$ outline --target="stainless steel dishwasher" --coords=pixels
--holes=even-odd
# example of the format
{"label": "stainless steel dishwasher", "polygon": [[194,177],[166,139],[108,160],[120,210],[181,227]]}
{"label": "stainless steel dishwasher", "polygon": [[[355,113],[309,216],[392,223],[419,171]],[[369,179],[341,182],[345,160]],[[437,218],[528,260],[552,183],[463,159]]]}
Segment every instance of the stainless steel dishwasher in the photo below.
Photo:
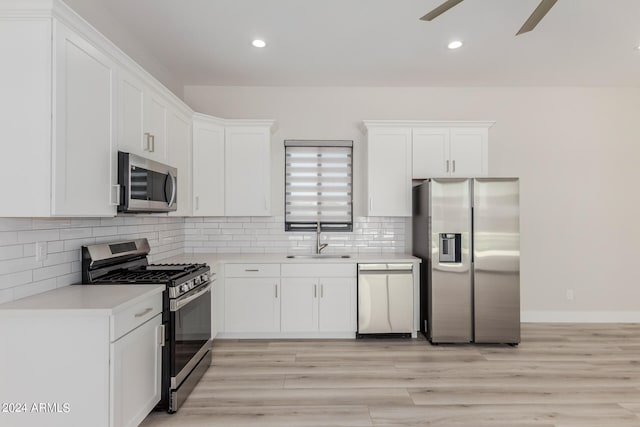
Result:
{"label": "stainless steel dishwasher", "polygon": [[409,263],[394,263],[392,264],[358,264],[358,329],[356,337],[360,338],[377,335],[410,337],[413,331],[414,316],[413,309],[414,305],[413,264]]}

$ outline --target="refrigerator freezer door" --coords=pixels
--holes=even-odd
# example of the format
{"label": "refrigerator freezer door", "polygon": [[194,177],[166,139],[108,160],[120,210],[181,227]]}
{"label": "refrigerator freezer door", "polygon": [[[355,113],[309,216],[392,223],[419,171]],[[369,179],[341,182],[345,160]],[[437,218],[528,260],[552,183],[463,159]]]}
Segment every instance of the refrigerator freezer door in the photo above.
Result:
{"label": "refrigerator freezer door", "polygon": [[[473,340],[472,321],[472,286],[470,241],[471,235],[471,181],[467,179],[432,179],[430,191],[431,195],[431,258],[431,279],[428,284],[428,305],[429,309],[428,322],[428,336],[432,343],[458,343],[469,342]],[[459,262],[451,262],[446,256],[441,263],[440,250],[440,237],[443,233],[460,235],[460,255]]]}
{"label": "refrigerator freezer door", "polygon": [[519,180],[514,178],[491,178],[474,180],[474,292],[475,341],[479,343],[520,343],[520,315],[519,262],[520,254],[519,213]]}

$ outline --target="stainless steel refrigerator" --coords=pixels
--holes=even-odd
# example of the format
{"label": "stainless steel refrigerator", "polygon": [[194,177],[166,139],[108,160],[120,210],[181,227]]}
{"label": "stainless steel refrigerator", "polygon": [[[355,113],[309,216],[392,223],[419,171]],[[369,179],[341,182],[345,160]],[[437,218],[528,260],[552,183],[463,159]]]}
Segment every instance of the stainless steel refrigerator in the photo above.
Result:
{"label": "stainless steel refrigerator", "polygon": [[520,280],[519,183],[518,178],[444,178],[427,180],[413,189],[413,254],[423,259],[421,266],[421,329],[432,343],[499,343],[516,344],[520,342]]}

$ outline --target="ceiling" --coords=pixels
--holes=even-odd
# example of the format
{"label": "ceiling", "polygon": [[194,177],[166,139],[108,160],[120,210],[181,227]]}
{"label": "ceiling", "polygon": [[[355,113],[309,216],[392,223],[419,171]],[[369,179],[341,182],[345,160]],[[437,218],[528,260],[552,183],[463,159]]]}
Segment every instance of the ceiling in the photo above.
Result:
{"label": "ceiling", "polygon": [[[540,0],[467,0],[430,22],[419,21],[420,17],[444,1],[435,0],[101,0],[119,22],[144,44],[146,48],[184,84],[271,86],[612,86],[640,86],[640,51],[635,49],[640,43],[640,0],[560,0],[533,31],[516,37],[516,32],[538,4]],[[453,39],[464,40],[464,47],[454,51],[447,49],[446,44]],[[259,50],[250,45],[253,38],[263,38],[269,45]]]}

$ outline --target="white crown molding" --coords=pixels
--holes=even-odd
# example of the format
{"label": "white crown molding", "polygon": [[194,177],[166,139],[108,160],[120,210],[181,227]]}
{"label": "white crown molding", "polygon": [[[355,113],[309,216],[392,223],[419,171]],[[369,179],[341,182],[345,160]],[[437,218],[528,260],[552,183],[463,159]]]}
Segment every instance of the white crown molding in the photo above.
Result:
{"label": "white crown molding", "polygon": [[364,125],[368,127],[377,126],[389,126],[393,127],[397,126],[414,127],[485,127],[489,128],[495,124],[495,121],[485,120],[472,121],[460,120],[435,121],[429,120],[363,120]]}
{"label": "white crown molding", "polygon": [[640,323],[640,311],[521,311],[521,321],[535,323]]}
{"label": "white crown molding", "polygon": [[226,120],[221,118],[200,113],[195,112],[192,116],[193,119],[196,120],[204,121],[209,123],[221,126],[225,126],[226,122]]}

